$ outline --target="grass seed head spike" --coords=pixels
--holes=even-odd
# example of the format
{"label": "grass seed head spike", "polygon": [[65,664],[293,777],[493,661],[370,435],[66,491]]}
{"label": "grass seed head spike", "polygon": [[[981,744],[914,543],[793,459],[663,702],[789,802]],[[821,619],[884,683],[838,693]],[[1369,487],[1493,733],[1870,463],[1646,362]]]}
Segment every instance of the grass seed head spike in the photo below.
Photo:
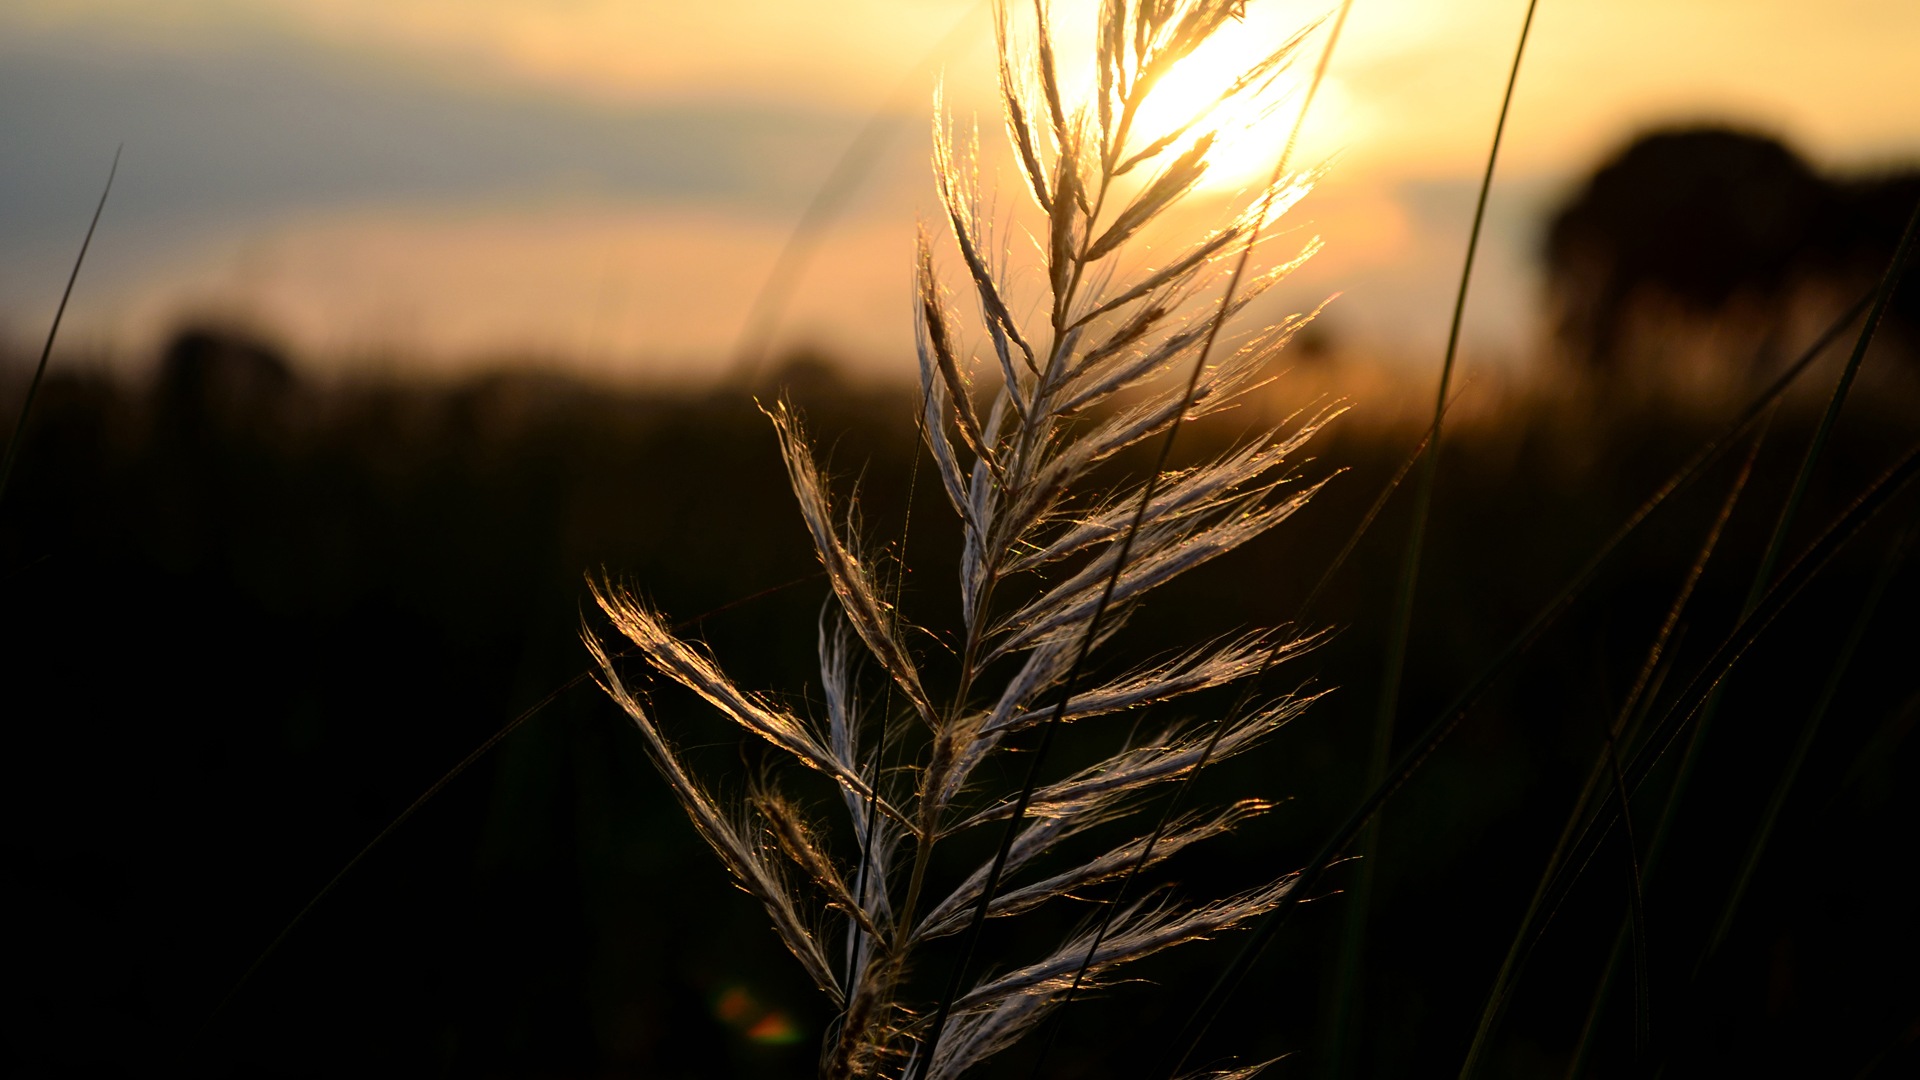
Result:
{"label": "grass seed head spike", "polygon": [[[1020,223],[1039,243],[1034,265],[1016,265],[982,196],[973,141],[960,138],[936,93],[933,162],[944,241],[922,229],[912,258],[922,437],[962,536],[951,653],[915,651],[918,640],[857,539],[853,501],[835,493],[792,406],[766,408],[799,510],[830,589],[817,636],[824,715],[815,721],[789,697],[746,689],[630,590],[594,582],[601,614],[658,674],[690,694],[654,701],[605,659],[612,649],[590,632],[606,690],[638,727],[650,756],[728,873],[767,910],[777,936],[836,1007],[819,1064],[824,1077],[957,1077],[1016,1043],[1064,1000],[1071,981],[1110,985],[1122,967],[1167,948],[1216,935],[1274,908],[1294,885],[1289,873],[1226,898],[1185,898],[1162,886],[1118,912],[1100,940],[1071,933],[1037,955],[996,956],[990,970],[939,999],[923,974],[960,970],[927,956],[979,918],[1014,919],[1067,903],[1077,891],[1207,842],[1271,806],[1262,797],[1186,811],[1159,832],[1132,820],[1166,783],[1257,745],[1312,703],[1315,693],[1279,694],[1220,729],[1156,712],[1140,730],[1161,733],[1136,741],[1126,730],[1173,699],[1247,681],[1270,662],[1305,652],[1320,636],[1290,629],[1234,631],[1151,657],[1108,656],[1130,610],[1158,588],[1281,525],[1325,482],[1296,475],[1299,450],[1337,410],[1263,429],[1215,459],[1127,479],[1118,463],[1128,449],[1231,405],[1265,382],[1268,365],[1313,312],[1241,332],[1212,357],[1217,329],[1318,250],[1317,239],[1247,274],[1221,296],[1223,254],[1267,239],[1268,218],[1304,196],[1317,174],[1276,177],[1221,227],[1217,220],[1142,268],[1143,237],[1185,227],[1180,211],[1226,132],[1210,125],[1229,108],[1258,112],[1301,37],[1278,43],[1246,71],[1221,72],[1220,99],[1174,130],[1151,130],[1143,108],[1163,79],[1214,34],[1238,30],[1241,4],[1210,0],[1105,0],[1085,44],[1062,35],[1044,3],[995,5],[1002,124],[1039,221]],[[683,704],[702,704],[797,770],[759,770],[742,805],[727,805],[669,733]],[[990,763],[1052,733],[1054,712],[1099,751],[1069,771],[1014,789]],[[993,863],[946,840],[983,825],[1008,837]],[[1082,43],[1093,59],[1085,88],[1067,82],[1061,56]],[[1031,305],[1015,285],[1039,282],[1049,295]],[[1084,688],[1074,681],[1089,651],[1100,654]],[[955,308],[948,281],[975,302]]]}

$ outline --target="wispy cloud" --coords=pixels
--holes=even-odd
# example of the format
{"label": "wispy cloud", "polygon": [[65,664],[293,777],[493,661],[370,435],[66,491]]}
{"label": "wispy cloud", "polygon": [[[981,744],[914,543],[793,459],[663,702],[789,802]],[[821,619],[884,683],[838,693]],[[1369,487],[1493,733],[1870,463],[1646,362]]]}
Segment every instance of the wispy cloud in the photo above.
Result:
{"label": "wispy cloud", "polygon": [[[0,18],[0,328],[42,324],[109,155],[124,140],[127,159],[67,339],[141,344],[183,305],[239,306],[282,321],[298,343],[320,351],[388,334],[391,345],[439,352],[590,349],[718,359],[804,204],[874,108],[898,108],[903,124],[809,272],[776,348],[804,339],[875,356],[899,356],[910,343],[902,265],[914,209],[929,206],[922,114],[936,67],[949,71],[948,100],[993,122],[990,84],[967,82],[991,36],[984,10],[969,0],[740,0],[716,8],[651,0],[418,0],[13,0]],[[1532,293],[1533,215],[1600,155],[1649,122],[1720,116],[1782,132],[1829,162],[1870,162],[1920,154],[1920,117],[1904,107],[1920,7],[1902,0],[1860,0],[1809,19],[1799,2],[1571,2],[1543,10],[1518,97],[1469,320],[1469,339],[1523,348]],[[1298,218],[1327,239],[1329,255],[1276,300],[1299,309],[1343,288],[1325,324],[1354,339],[1419,352],[1443,333],[1446,283],[1471,209],[1470,180],[1517,23],[1518,4],[1382,0],[1357,6],[1299,157],[1336,164]],[[1255,3],[1242,32],[1257,37],[1291,24],[1293,6]],[[895,92],[956,22],[953,53],[904,93]],[[1055,0],[1060,25],[1090,16],[1092,0]]]}

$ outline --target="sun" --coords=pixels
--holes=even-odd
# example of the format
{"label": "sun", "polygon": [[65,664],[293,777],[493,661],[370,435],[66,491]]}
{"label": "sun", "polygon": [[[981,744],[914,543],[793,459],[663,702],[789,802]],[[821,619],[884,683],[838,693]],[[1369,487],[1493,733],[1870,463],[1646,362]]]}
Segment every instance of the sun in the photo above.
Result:
{"label": "sun", "polygon": [[[1189,134],[1187,142],[1210,130],[1218,134],[1208,158],[1209,167],[1198,186],[1205,190],[1230,191],[1265,183],[1289,135],[1306,85],[1299,69],[1283,70],[1263,92],[1243,94],[1224,102],[1219,99],[1237,77],[1263,60],[1275,40],[1243,26],[1243,33],[1223,33],[1211,39],[1172,68],[1151,91],[1137,116],[1136,129],[1147,140],[1205,114]],[[1330,79],[1323,82],[1315,103],[1316,129],[1323,125],[1329,105],[1337,111],[1342,92]]]}

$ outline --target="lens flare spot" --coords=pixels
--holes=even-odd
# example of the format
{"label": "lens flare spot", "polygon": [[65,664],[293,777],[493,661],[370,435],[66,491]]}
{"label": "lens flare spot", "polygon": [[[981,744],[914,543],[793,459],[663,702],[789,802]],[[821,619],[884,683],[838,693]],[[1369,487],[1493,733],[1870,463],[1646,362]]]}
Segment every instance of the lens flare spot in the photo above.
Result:
{"label": "lens flare spot", "polygon": [[769,1007],[757,1000],[751,991],[743,986],[730,986],[721,991],[713,1000],[713,1013],[716,1018],[755,1044],[771,1046],[791,1045],[803,1041],[803,1034],[782,1010]]}
{"label": "lens flare spot", "polygon": [[746,988],[735,986],[726,989],[716,998],[713,1009],[715,1017],[728,1025],[738,1028],[747,1026],[763,1011]]}
{"label": "lens flare spot", "polygon": [[745,1034],[748,1039],[761,1045],[790,1045],[801,1041],[802,1035],[798,1028],[779,1010],[769,1012],[746,1030]]}

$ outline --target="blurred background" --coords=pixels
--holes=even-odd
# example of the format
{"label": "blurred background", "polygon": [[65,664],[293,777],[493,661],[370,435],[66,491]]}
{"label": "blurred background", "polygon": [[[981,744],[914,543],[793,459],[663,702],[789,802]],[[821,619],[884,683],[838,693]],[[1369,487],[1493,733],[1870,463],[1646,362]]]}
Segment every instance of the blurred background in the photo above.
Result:
{"label": "blurred background", "polygon": [[[807,1076],[828,1013],[678,813],[618,714],[581,674],[582,574],[605,569],[642,587],[753,687],[807,687],[821,586],[756,396],[788,393],[805,408],[874,537],[900,537],[910,610],[942,625],[954,556],[950,514],[914,466],[909,256],[916,217],[932,212],[927,123],[936,80],[956,116],[980,115],[984,172],[1007,221],[1023,210],[998,142],[988,7],[955,0],[696,6],[641,3],[12,0],[0,28],[0,424],[13,420],[115,146],[124,156],[0,512],[4,685],[5,995],[0,1048],[17,1076],[182,1067],[210,1075]],[[1546,2],[1537,17],[1490,203],[1419,603],[1400,730],[1416,732],[1688,454],[1880,276],[1920,192],[1914,4]],[[1844,552],[1737,678],[1654,916],[1669,962],[1656,1004],[1674,1061],[1899,1074],[1920,1031],[1920,991],[1882,988],[1920,959],[1914,897],[1899,881],[1917,806],[1915,576],[1901,556],[1910,498]],[[1124,642],[1147,651],[1289,617],[1415,442],[1431,395],[1484,157],[1524,4],[1357,2],[1296,158],[1327,172],[1282,226],[1276,258],[1319,235],[1327,248],[1251,315],[1264,320],[1341,295],[1294,345],[1291,372],[1185,451],[1197,455],[1330,396],[1355,409],[1316,443],[1308,476],[1346,470],[1298,520],[1195,580]],[[1649,528],[1387,814],[1350,1075],[1450,1075],[1565,810],[1735,471],[1730,461]],[[1392,582],[1409,515],[1392,502],[1316,612],[1340,633],[1288,681],[1338,688],[1263,755],[1210,776],[1210,795],[1292,798],[1220,857],[1173,868],[1197,892],[1301,862],[1358,796]],[[1561,1075],[1623,908],[1619,866],[1598,868],[1544,942],[1487,1075]],[[1896,294],[1794,540],[1802,547],[1907,445],[1920,425],[1920,284]],[[1325,1075],[1339,900],[1311,905],[1239,1000],[1218,1051],[1295,1056],[1279,1075]],[[1774,422],[1675,653],[1676,683],[1728,630],[1845,349],[1834,349]],[[1734,939],[1700,982],[1686,970],[1786,757],[1875,581],[1890,573]],[[1179,1025],[1181,996],[1133,989],[1075,1009],[1059,1076],[1127,1075],[1154,1031]],[[237,978],[360,847],[491,733],[570,686],[357,866],[221,1008]],[[1232,141],[1173,234],[1218,221],[1262,174],[1292,115],[1286,105]],[[1328,8],[1255,0],[1239,47],[1255,52]],[[1631,1006],[1621,990],[1601,1017],[1595,1075],[1631,1071]],[[721,773],[742,767],[732,740],[689,708],[675,718]],[[1203,986],[1227,950],[1170,958],[1151,974],[1163,986]],[[1056,26],[1080,26],[1094,5],[1059,1]]]}
{"label": "blurred background", "polygon": [[[409,2],[17,0],[0,13],[0,128],[10,152],[0,185],[0,334],[36,345],[115,145],[125,143],[123,181],[65,332],[71,350],[144,372],[165,335],[186,315],[242,319],[269,329],[314,373],[456,374],[510,362],[633,382],[709,381],[727,374],[754,301],[808,204],[851,146],[859,165],[765,349],[817,348],[876,378],[908,373],[907,266],[915,218],[932,208],[926,133],[933,86],[942,76],[956,116],[979,115],[989,148],[999,145],[989,6],[972,0],[854,0],[804,5],[744,0],[713,13],[660,3]],[[1789,2],[1574,2],[1542,8],[1502,157],[1467,325],[1472,360],[1519,365],[1538,342],[1540,220],[1605,156],[1647,128],[1707,120],[1777,136],[1821,169],[1855,172],[1890,169],[1920,152],[1910,61],[1920,13],[1900,0],[1832,4],[1816,18]],[[1287,224],[1328,247],[1276,304],[1293,311],[1341,292],[1325,323],[1357,352],[1427,364],[1444,336],[1452,286],[1522,10],[1507,2],[1356,4],[1296,158],[1330,172]],[[1238,151],[1224,152],[1192,212],[1203,215],[1269,168],[1265,149],[1292,121],[1284,108]],[[1279,39],[1332,8],[1277,0],[1250,7],[1242,51]],[[1063,28],[1090,18],[1092,0],[1056,4]]]}

